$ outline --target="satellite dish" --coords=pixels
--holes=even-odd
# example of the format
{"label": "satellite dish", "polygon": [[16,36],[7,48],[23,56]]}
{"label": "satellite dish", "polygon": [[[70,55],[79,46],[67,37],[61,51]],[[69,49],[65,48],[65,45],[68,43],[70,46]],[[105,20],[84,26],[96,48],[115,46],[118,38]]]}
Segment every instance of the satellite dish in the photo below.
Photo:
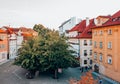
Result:
{"label": "satellite dish", "polygon": [[94,20],[95,25],[99,24],[98,23],[97,19],[95,17]]}

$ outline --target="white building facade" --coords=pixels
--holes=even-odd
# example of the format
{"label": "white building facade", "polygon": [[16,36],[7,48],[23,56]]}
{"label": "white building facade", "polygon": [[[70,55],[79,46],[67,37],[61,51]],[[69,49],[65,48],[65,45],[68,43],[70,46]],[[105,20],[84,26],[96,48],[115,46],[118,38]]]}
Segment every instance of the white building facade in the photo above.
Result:
{"label": "white building facade", "polygon": [[18,50],[18,49],[22,47],[23,37],[20,30],[19,29],[17,36],[17,52]]}
{"label": "white building facade", "polygon": [[80,41],[80,66],[83,67],[87,67],[85,66],[89,67],[92,67],[92,39],[79,39]]}
{"label": "white building facade", "polygon": [[59,34],[62,35],[60,34],[65,34],[65,36],[68,36],[68,30],[70,30],[72,28],[82,20],[75,18],[77,17],[73,17],[64,22],[59,26]]}
{"label": "white building facade", "polygon": [[14,32],[13,34],[10,34],[9,37],[9,59],[13,59],[17,57],[17,36]]}

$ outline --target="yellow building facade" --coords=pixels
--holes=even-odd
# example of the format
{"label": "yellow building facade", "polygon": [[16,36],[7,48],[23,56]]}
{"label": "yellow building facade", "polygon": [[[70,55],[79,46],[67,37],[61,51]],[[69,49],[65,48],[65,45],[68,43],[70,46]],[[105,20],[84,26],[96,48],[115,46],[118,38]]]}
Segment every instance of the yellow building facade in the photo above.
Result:
{"label": "yellow building facade", "polygon": [[106,18],[106,21],[99,25],[97,25],[97,20],[98,18],[101,22],[102,20],[99,19],[98,17],[96,20],[96,25],[93,29],[92,27],[92,41],[93,43],[92,48],[93,52],[92,56],[93,62],[93,70],[102,74],[116,81],[120,82],[120,11],[119,11],[113,15],[107,18],[110,18],[107,20]]}

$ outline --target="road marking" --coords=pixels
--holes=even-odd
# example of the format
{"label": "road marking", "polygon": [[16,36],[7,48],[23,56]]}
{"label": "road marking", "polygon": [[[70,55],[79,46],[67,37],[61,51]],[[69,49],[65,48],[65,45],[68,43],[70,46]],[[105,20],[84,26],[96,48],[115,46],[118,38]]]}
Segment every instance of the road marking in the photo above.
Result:
{"label": "road marking", "polygon": [[21,80],[22,78],[15,72],[19,69],[17,69],[12,72],[12,73]]}

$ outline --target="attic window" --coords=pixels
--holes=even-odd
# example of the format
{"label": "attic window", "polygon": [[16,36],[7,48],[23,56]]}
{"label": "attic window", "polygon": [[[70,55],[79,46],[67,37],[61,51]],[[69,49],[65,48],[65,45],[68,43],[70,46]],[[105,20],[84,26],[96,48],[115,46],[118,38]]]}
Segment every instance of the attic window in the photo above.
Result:
{"label": "attic window", "polygon": [[112,21],[115,21],[119,18],[113,18]]}
{"label": "attic window", "polygon": [[119,22],[120,21],[120,17],[118,17]]}
{"label": "attic window", "polygon": [[92,34],[92,32],[88,32],[88,34]]}

